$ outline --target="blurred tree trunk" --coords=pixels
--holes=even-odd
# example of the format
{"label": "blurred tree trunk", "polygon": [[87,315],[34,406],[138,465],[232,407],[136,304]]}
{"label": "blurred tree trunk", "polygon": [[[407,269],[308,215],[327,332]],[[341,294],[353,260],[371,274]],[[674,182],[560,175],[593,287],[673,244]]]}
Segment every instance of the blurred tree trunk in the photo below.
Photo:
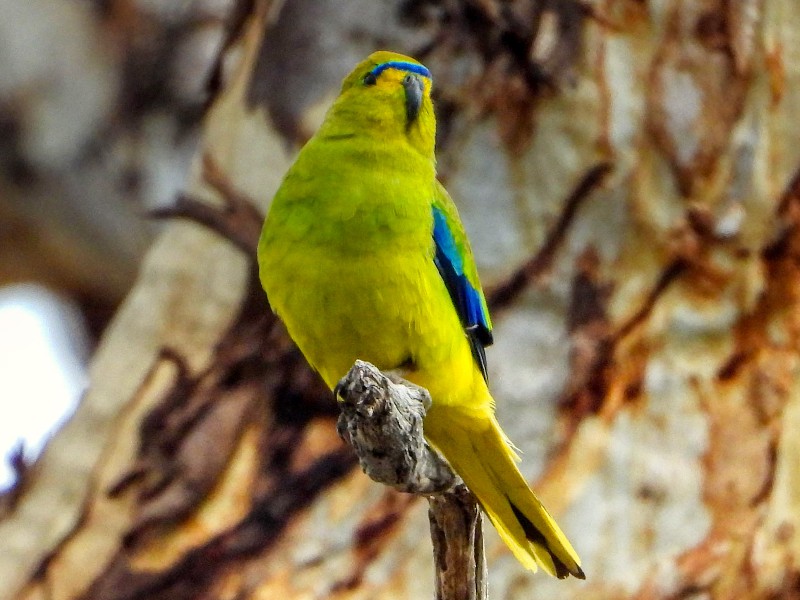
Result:
{"label": "blurred tree trunk", "polygon": [[490,530],[487,541],[491,598],[800,598],[800,69],[800,15],[793,0],[632,2],[445,0],[374,3],[370,1],[240,1],[232,17],[188,190],[169,213],[187,219],[169,222],[144,261],[138,280],[106,332],[92,364],[92,385],[74,418],[54,437],[39,462],[24,473],[0,521],[0,597],[9,599],[424,598],[431,594],[433,578],[424,502],[370,483],[335,434],[335,406],[272,318],[254,275],[252,248],[260,224],[248,198],[263,211],[298,145],[312,133],[347,69],[378,46],[415,54],[433,71],[439,119],[440,175],[461,207],[495,315],[497,344],[488,354],[500,421],[524,453],[523,468],[582,556],[587,582],[526,575]]}

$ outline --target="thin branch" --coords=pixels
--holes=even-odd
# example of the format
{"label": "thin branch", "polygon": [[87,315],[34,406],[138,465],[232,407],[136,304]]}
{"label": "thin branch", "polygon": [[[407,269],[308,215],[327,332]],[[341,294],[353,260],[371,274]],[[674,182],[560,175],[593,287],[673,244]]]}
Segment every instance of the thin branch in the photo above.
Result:
{"label": "thin branch", "polygon": [[443,458],[426,442],[423,433],[423,419],[432,401],[426,390],[395,377],[389,378],[368,362],[358,361],[340,382],[335,390],[341,411],[337,426],[340,436],[356,450],[363,471],[373,479],[402,491],[427,496],[436,576],[436,600],[485,600],[487,596],[486,562],[483,547],[482,518],[477,502]]}
{"label": "thin branch", "polygon": [[548,234],[544,244],[539,251],[514,272],[504,283],[489,291],[487,298],[490,309],[497,312],[507,307],[535,280],[547,271],[551,266],[557,250],[565,238],[567,232],[577,213],[578,209],[597,187],[601,184],[612,169],[612,164],[608,162],[601,162],[594,166],[588,171],[565,201],[563,209],[558,220]]}
{"label": "thin branch", "polygon": [[423,438],[423,419],[431,403],[428,391],[402,380],[393,381],[368,362],[357,361],[350,371],[337,386],[336,393],[341,411],[337,426],[340,436],[356,450],[363,471],[374,480],[402,491],[419,494],[437,494],[452,489],[458,480],[448,464]]}
{"label": "thin branch", "polygon": [[210,156],[206,155],[203,160],[202,179],[217,192],[224,203],[222,207],[214,206],[185,193],[179,194],[173,205],[158,208],[150,212],[151,217],[162,219],[169,218],[185,218],[201,224],[218,233],[233,243],[249,256],[254,256],[264,217],[249,197],[236,189],[219,166],[213,160]]}
{"label": "thin branch", "polygon": [[24,445],[19,441],[16,446],[11,450],[7,457],[7,461],[13,472],[13,482],[10,487],[4,490],[0,490],[0,521],[14,510],[30,477],[32,465],[26,460]]}
{"label": "thin branch", "polygon": [[618,340],[624,338],[639,325],[643,323],[651,313],[655,306],[659,298],[678,277],[685,272],[688,266],[687,262],[683,259],[678,258],[669,264],[662,272],[658,280],[645,299],[641,307],[616,330],[613,335],[613,340]]}
{"label": "thin branch", "polygon": [[429,498],[429,518],[434,555],[436,600],[462,599],[467,600],[486,600],[488,596],[488,574],[484,550],[482,517],[479,506],[464,484],[458,486],[451,492]]}

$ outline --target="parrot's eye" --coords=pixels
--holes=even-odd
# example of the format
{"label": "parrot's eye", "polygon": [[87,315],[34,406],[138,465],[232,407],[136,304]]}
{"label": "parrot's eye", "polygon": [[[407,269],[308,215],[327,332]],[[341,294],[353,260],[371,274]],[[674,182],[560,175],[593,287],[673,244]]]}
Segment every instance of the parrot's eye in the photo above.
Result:
{"label": "parrot's eye", "polygon": [[374,72],[370,72],[365,75],[363,79],[363,83],[366,85],[375,85],[377,82],[377,77]]}

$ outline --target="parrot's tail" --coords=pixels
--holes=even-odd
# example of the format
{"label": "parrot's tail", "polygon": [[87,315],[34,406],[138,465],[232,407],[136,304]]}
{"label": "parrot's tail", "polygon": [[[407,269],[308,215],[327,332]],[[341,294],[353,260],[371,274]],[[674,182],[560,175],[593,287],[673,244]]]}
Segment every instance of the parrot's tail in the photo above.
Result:
{"label": "parrot's tail", "polygon": [[449,409],[442,407],[440,411],[432,410],[426,418],[426,433],[430,440],[442,453],[477,498],[499,534],[518,560],[528,569],[536,572],[537,564],[554,577],[565,578],[570,574],[581,579],[585,579],[577,554],[554,520],[531,490],[516,465],[516,456],[493,415],[485,419],[465,419],[462,414],[454,419],[442,414]]}

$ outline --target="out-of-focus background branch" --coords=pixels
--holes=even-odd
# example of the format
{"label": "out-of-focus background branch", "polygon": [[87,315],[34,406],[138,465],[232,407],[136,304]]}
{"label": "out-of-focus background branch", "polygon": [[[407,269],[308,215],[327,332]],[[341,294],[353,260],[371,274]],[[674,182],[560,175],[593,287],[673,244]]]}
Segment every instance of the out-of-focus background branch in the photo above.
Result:
{"label": "out-of-focus background branch", "polygon": [[197,0],[175,3],[146,0],[0,0],[0,389],[0,432],[14,440],[31,416],[52,412],[35,403],[60,396],[63,411],[81,401],[33,464],[34,449],[12,453],[17,476],[0,501],[0,598],[164,599],[217,598],[421,598],[431,594],[432,571],[425,508],[411,497],[370,483],[335,432],[336,407],[271,315],[254,275],[252,246],[262,213],[298,148],[314,132],[347,70],[371,51],[384,47],[414,55],[434,72],[440,174],[460,207],[494,311],[497,341],[488,354],[499,420],[526,457],[522,466],[583,557],[587,583],[525,574],[490,530],[486,532],[490,598],[793,598],[800,580],[800,437],[800,303],[800,17],[793,0],[580,1],[576,0]]}
{"label": "out-of-focus background branch", "polygon": [[0,284],[34,280],[80,303],[94,334],[98,335],[133,283],[140,261],[158,229],[143,216],[149,208],[169,203],[185,183],[187,170],[196,148],[200,118],[208,98],[207,83],[225,34],[225,25],[233,2],[158,3],[117,1],[60,2],[37,0],[23,3],[4,2],[0,35],[3,50],[0,56],[0,105],[2,109],[0,160]]}

